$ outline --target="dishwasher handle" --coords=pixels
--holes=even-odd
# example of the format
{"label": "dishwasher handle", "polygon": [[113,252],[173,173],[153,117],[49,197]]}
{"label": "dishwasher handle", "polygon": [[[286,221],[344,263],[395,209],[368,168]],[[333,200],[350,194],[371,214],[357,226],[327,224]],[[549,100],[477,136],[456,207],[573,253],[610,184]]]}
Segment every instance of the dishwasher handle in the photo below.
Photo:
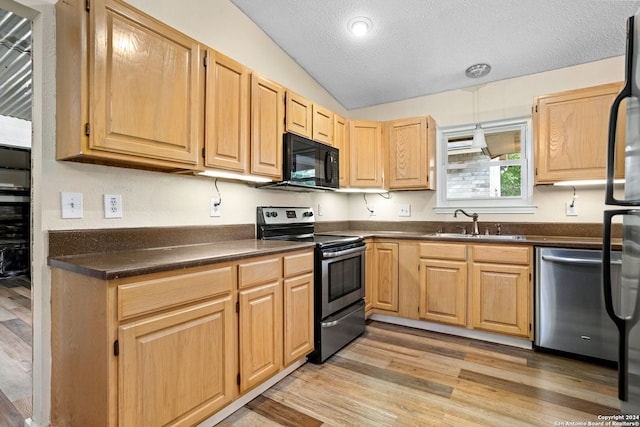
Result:
{"label": "dishwasher handle", "polygon": [[[562,263],[576,264],[589,265],[600,265],[603,263],[602,259],[572,258],[574,257],[562,257],[551,255],[543,255],[541,260]],[[609,261],[613,265],[620,265],[623,263],[620,261]]]}

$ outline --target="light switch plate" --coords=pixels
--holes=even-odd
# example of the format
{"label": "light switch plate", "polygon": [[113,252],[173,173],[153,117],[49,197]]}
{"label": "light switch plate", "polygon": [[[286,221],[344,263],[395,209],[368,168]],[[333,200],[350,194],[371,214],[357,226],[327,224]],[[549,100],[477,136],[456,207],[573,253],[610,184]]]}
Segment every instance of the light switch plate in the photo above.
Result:
{"label": "light switch plate", "polygon": [[411,205],[409,204],[399,204],[398,207],[398,216],[401,217],[410,217],[411,215]]}
{"label": "light switch plate", "polygon": [[82,193],[70,192],[61,192],[61,215],[63,219],[74,219],[83,218],[83,206]]}

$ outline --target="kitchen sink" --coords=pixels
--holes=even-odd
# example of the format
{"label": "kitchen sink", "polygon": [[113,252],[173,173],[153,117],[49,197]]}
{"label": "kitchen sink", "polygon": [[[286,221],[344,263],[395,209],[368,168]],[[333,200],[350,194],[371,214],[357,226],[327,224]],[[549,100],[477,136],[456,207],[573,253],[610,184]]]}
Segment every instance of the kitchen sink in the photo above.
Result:
{"label": "kitchen sink", "polygon": [[482,234],[474,235],[470,234],[454,233],[449,233],[437,232],[426,235],[431,237],[450,238],[476,239],[485,240],[524,240],[526,236],[522,235],[492,235]]}

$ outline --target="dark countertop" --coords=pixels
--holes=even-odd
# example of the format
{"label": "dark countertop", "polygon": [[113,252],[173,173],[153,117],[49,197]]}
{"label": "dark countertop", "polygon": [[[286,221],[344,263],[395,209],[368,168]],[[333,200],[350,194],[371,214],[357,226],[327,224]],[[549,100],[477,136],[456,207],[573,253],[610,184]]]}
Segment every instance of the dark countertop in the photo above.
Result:
{"label": "dark countertop", "polygon": [[[366,238],[398,239],[445,242],[446,241],[472,243],[503,244],[524,244],[538,246],[571,248],[598,249],[602,249],[602,239],[597,237],[546,236],[544,235],[525,235],[520,239],[505,239],[486,237],[475,238],[473,237],[449,237],[437,236],[432,233],[411,232],[403,231],[375,231],[353,230],[342,230],[337,231],[322,233],[326,234],[352,236],[362,236]],[[620,249],[621,239],[614,239],[612,245],[614,249]]]}
{"label": "dark countertop", "polygon": [[62,256],[48,258],[48,265],[54,267],[97,278],[107,280],[199,266],[222,262],[273,254],[314,247],[314,243],[289,242],[285,241],[247,239],[219,242],[145,249],[137,249],[109,252]]}
{"label": "dark countertop", "polygon": [[[294,242],[271,240],[241,239],[207,243],[187,244],[150,248],[138,248],[48,257],[48,265],[54,267],[105,280],[194,267],[216,263],[272,254],[313,247],[315,243],[307,242]],[[503,239],[464,237],[445,237],[423,232],[398,231],[337,230],[318,234],[361,236],[368,238],[397,239],[409,240],[495,244],[523,244],[537,246],[594,249],[602,249],[602,240],[597,237],[579,237],[536,235],[524,235],[522,239]],[[614,239],[613,248],[620,249],[621,239]]]}

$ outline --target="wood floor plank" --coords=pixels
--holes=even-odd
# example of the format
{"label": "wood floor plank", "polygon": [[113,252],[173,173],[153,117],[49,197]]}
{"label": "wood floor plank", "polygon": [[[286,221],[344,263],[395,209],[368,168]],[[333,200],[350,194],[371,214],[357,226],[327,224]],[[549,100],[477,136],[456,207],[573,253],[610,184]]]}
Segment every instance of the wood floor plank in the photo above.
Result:
{"label": "wood floor plank", "polygon": [[22,415],[24,419],[30,418],[33,413],[33,409],[32,396],[28,396],[18,400],[11,402],[14,406]]}
{"label": "wood floor plank", "polygon": [[0,350],[16,363],[21,366],[23,371],[31,372],[32,366],[32,346],[19,337],[12,331],[8,329],[3,322],[0,322]]}
{"label": "wood floor plank", "polygon": [[32,349],[31,290],[20,285],[30,285],[28,278],[16,277],[0,281],[0,427],[24,427],[24,420],[32,416]]}
{"label": "wood floor plank", "polygon": [[534,387],[514,381],[510,381],[475,372],[469,371],[465,369],[461,371],[460,378],[466,380],[476,382],[525,396],[534,396],[536,399],[557,404],[584,412],[596,415],[610,415],[619,413],[619,409],[596,402],[580,399],[550,390]]}
{"label": "wood floor plank", "polygon": [[12,332],[30,346],[31,346],[32,336],[32,328],[20,319],[16,318],[0,322],[3,326]]}
{"label": "wood floor plank", "polygon": [[401,335],[392,336],[385,334],[377,334],[374,331],[366,336],[367,338],[374,339],[381,343],[404,347],[419,351],[442,355],[453,358],[462,359],[466,356],[466,352],[460,350],[445,346],[440,343],[432,342],[428,340],[416,340],[409,336]]}
{"label": "wood floor plank", "polygon": [[549,426],[561,421],[596,421],[599,414],[619,413],[619,406],[610,377],[615,377],[615,369],[536,352],[457,337],[369,321],[366,333],[321,365],[306,364],[262,394],[261,403],[251,410],[249,405],[234,415],[233,422],[222,425],[254,426],[263,420],[265,426],[287,425],[291,416],[278,417],[290,410],[315,420],[325,426],[435,426],[494,427]]}
{"label": "wood floor plank", "polygon": [[406,387],[424,392],[435,394],[439,396],[449,398],[453,390],[451,387],[421,378],[416,377],[385,369],[380,368],[351,360],[335,355],[332,361],[332,365],[346,369],[379,379],[384,381],[402,385]]}
{"label": "wood floor plank", "polygon": [[243,407],[216,425],[219,427],[275,427],[280,426],[280,424],[272,421],[253,411],[245,407]]}
{"label": "wood floor plank", "polygon": [[314,418],[276,401],[261,395],[244,405],[249,409],[281,425],[289,427],[320,427],[323,423],[319,420]]}
{"label": "wood floor plank", "polygon": [[7,396],[0,389],[0,426],[5,427],[23,427],[25,419],[22,414],[18,411]]}

